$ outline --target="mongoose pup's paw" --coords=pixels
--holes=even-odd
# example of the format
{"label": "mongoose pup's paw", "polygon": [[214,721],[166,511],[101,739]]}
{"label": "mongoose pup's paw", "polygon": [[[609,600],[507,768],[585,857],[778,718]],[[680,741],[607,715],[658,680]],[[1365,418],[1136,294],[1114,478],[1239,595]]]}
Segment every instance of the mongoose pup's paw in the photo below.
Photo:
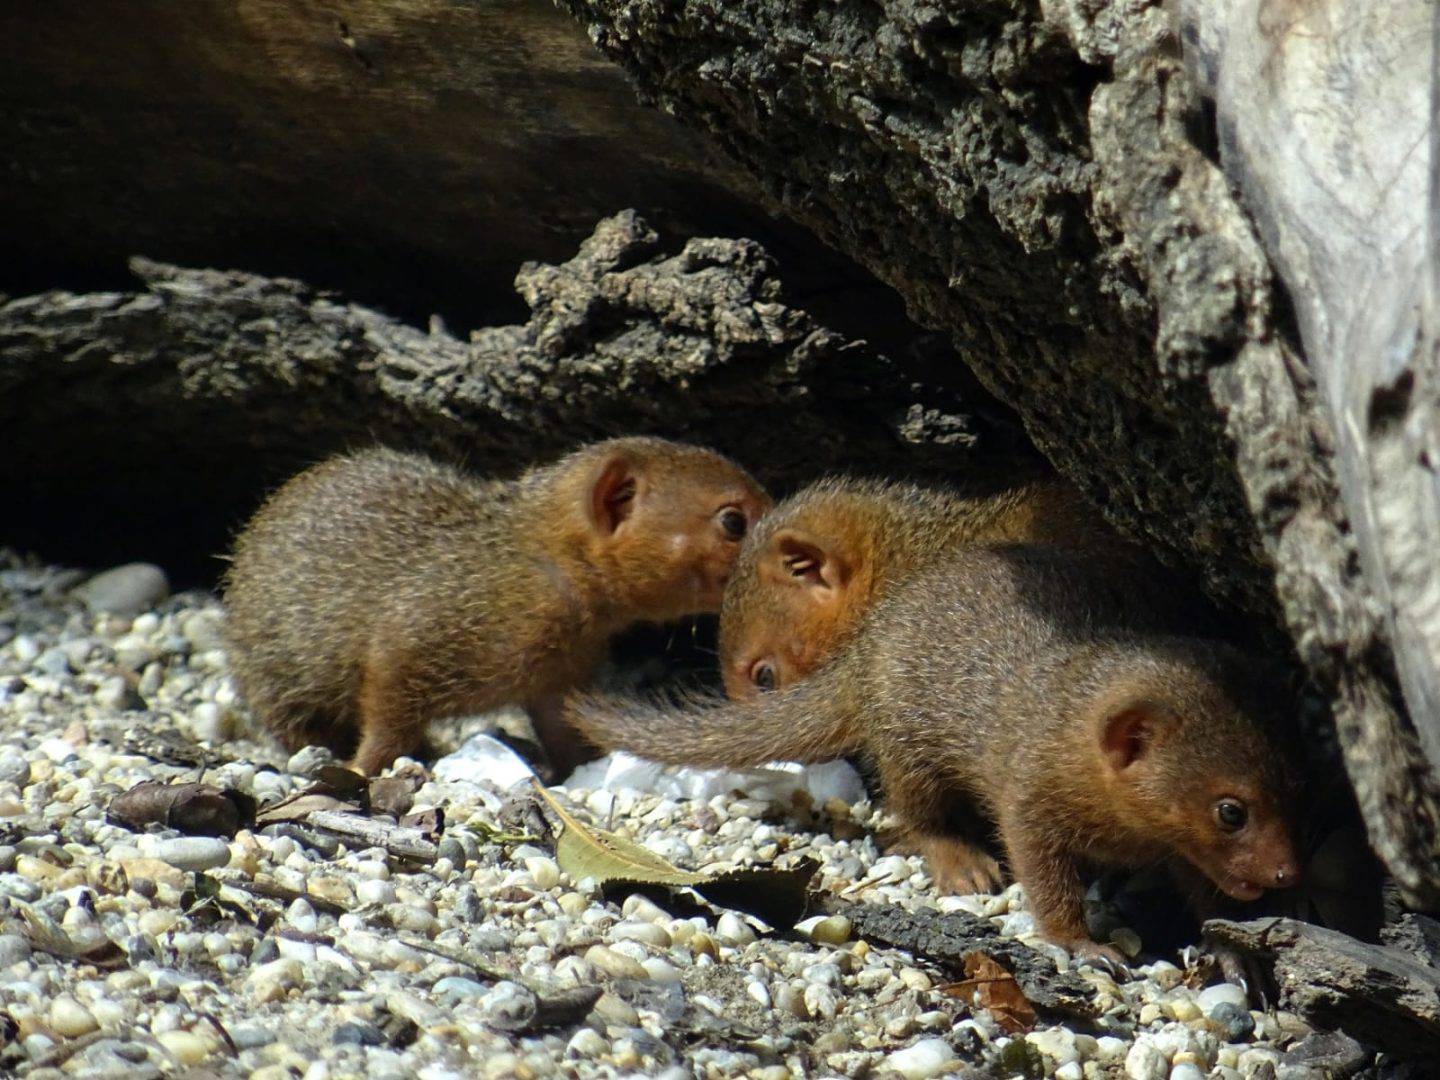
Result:
{"label": "mongoose pup's paw", "polygon": [[926,835],[911,838],[903,844],[903,849],[916,852],[924,857],[937,891],[943,894],[965,894],[996,893],[1002,890],[1005,883],[1004,874],[997,860],[971,841],[960,837],[950,836]]}
{"label": "mongoose pup's paw", "polygon": [[1104,969],[1113,976],[1127,978],[1131,975],[1127,957],[1119,950],[1113,946],[1101,944],[1085,938],[1062,945],[1083,964]]}

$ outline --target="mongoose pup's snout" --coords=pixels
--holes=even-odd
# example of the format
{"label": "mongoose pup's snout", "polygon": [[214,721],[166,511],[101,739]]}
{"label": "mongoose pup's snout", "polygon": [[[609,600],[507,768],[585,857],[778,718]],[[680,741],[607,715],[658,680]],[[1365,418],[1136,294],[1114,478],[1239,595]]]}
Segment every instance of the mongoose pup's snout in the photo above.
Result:
{"label": "mongoose pup's snout", "polygon": [[1154,648],[1145,660],[1127,659],[1128,671],[1093,705],[1103,772],[1113,779],[1118,813],[1145,825],[1227,896],[1243,902],[1258,899],[1266,890],[1293,887],[1302,875],[1293,819],[1299,789],[1283,754],[1278,751],[1272,719],[1284,715],[1286,703],[1278,698],[1280,680],[1237,652],[1219,644],[1195,642]]}
{"label": "mongoose pup's snout", "polygon": [[298,475],[270,497],[237,539],[225,589],[230,664],[240,693],[260,720],[292,748],[315,742],[352,756],[354,767],[371,774],[419,747],[429,720],[516,703],[526,707],[557,771],[570,767],[585,753],[581,740],[560,728],[560,695],[587,679],[611,637],[632,623],[716,611],[743,538],[771,503],[762,488],[739,466],[710,450],[650,437],[599,442],[511,481],[485,480],[419,455],[377,449],[337,457]]}

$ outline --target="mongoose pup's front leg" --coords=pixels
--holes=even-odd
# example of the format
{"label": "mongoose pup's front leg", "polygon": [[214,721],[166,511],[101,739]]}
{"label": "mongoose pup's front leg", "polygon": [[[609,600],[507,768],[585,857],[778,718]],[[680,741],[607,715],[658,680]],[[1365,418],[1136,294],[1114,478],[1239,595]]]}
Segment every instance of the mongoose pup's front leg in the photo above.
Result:
{"label": "mongoose pup's front leg", "polygon": [[293,478],[268,499],[238,538],[225,586],[229,662],[239,691],[257,717],[292,749],[315,741],[350,756],[356,769],[372,774],[420,746],[429,720],[517,703],[534,709],[537,734],[555,765],[573,765],[584,744],[557,722],[559,697],[588,678],[612,636],[636,621],[661,621],[717,610],[741,541],[770,503],[762,489],[739,466],[708,450],[651,437],[599,442],[512,481],[484,480],[418,455],[376,449],[334,458]]}
{"label": "mongoose pup's front leg", "polygon": [[943,802],[958,795],[974,800],[997,828],[1010,867],[1024,888],[1040,929],[1050,940],[1089,957],[1119,958],[1087,935],[1081,905],[1081,866],[1135,868],[1166,862],[1189,864],[1228,896],[1245,901],[1296,883],[1300,872],[1294,841],[1294,780],[1277,726],[1287,702],[1279,684],[1257,662],[1224,645],[1198,639],[1133,633],[1131,599],[1104,586],[1108,567],[1039,545],[965,550],[894,586],[822,669],[782,691],[737,701],[661,705],[581,695],[568,706],[571,719],[595,744],[677,764],[748,766],[775,760],[823,761],[864,748],[879,766],[891,805],[906,830],[941,857],[935,877],[947,885],[968,884],[945,860],[970,868],[974,845],[948,842]]}

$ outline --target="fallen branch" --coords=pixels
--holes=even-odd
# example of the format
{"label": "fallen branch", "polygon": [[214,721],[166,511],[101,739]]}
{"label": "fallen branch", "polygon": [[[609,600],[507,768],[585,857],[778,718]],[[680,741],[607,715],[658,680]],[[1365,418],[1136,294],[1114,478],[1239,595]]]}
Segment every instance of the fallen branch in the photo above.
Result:
{"label": "fallen branch", "polygon": [[1063,1017],[1090,1018],[1095,1015],[1093,988],[1080,976],[1071,972],[1060,973],[1051,960],[1017,941],[1004,937],[987,921],[965,913],[908,912],[901,909],[828,898],[822,905],[824,911],[849,918],[858,937],[908,951],[966,975],[966,955],[981,951],[1012,975],[1027,999],[1039,1012]]}
{"label": "fallen branch", "polygon": [[353,846],[378,847],[397,857],[431,863],[438,857],[438,846],[427,838],[421,830],[398,825],[381,819],[327,810],[317,810],[304,815],[302,824],[338,837]]}

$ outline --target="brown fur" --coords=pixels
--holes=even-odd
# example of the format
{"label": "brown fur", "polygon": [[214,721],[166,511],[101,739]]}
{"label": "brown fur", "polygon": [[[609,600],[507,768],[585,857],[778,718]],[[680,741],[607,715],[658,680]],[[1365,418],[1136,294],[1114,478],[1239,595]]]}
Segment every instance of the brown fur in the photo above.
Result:
{"label": "brown fur", "polygon": [[1140,548],[1122,541],[1070,485],[1058,480],[1038,481],[998,495],[974,497],[910,484],[833,477],[810,486],[778,504],[745,542],[721,611],[720,667],[728,694],[739,699],[760,692],[756,674],[763,665],[776,689],[788,686],[823,664],[845,641],[868,609],[896,582],[903,581],[934,560],[963,547],[1035,541],[1087,553],[1113,567],[1112,588],[1139,589],[1163,580],[1159,568]]}
{"label": "brown fur", "polygon": [[[1138,636],[1125,625],[1134,614],[1129,598],[1104,588],[1109,576],[1080,557],[1035,545],[965,550],[898,584],[863,618],[849,642],[819,672],[783,691],[737,702],[701,701],[680,709],[590,697],[571,702],[567,715],[596,744],[675,764],[751,766],[774,760],[820,761],[866,749],[879,768],[889,804],[914,843],[926,853],[942,890],[991,883],[983,854],[947,826],[954,799],[975,800],[994,827],[1043,933],[1059,944],[1093,955],[1119,956],[1088,939],[1083,920],[1079,869],[1085,862],[1124,868],[1165,861],[1192,866],[1231,896],[1294,883],[1298,876],[1291,817],[1292,779],[1269,726],[1285,707],[1275,684],[1228,646],[1191,638]],[[1249,822],[1237,832],[1220,829],[1214,809],[1223,796],[1245,803]]]}
{"label": "brown fur", "polygon": [[744,470],[710,451],[657,439],[636,438],[597,443],[512,482],[485,481],[418,455],[378,449],[335,458],[292,478],[265,503],[238,539],[226,584],[230,664],[239,690],[258,717],[292,749],[314,741],[354,755],[355,766],[368,774],[417,749],[429,720],[518,702],[530,710],[539,735],[558,766],[575,759],[579,741],[557,729],[559,695],[587,678],[612,635],[634,622],[716,610],[740,544],[719,524],[725,509],[740,509],[748,529],[770,502]]}

